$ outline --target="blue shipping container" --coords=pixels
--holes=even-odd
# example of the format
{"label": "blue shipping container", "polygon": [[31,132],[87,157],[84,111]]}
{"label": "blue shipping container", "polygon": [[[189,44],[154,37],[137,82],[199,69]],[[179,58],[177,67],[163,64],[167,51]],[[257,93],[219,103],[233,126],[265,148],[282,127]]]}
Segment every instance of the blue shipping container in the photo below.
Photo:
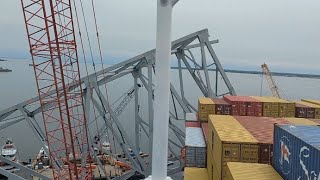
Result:
{"label": "blue shipping container", "polygon": [[303,126],[281,125],[276,125],[274,133],[274,143],[273,166],[285,180],[320,180],[320,127],[316,126]]}

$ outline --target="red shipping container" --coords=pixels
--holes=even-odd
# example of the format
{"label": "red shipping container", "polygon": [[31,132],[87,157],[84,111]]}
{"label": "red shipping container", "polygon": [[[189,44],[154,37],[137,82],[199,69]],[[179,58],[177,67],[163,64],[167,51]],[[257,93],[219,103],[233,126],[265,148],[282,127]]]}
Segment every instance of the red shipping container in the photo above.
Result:
{"label": "red shipping container", "polygon": [[185,123],[185,127],[201,127],[201,126],[200,122],[196,121],[197,122],[193,121],[186,121]]}
{"label": "red shipping container", "polygon": [[272,162],[273,146],[274,128],[274,124],[291,124],[290,122],[284,119],[279,118],[265,117],[261,117],[239,116],[234,116],[235,119],[245,128],[249,131],[254,138],[258,141],[259,145],[259,163],[271,164]]}
{"label": "red shipping container", "polygon": [[208,144],[208,123],[201,123],[201,126],[205,140],[206,144]]}
{"label": "red shipping container", "polygon": [[231,115],[231,110],[232,108],[230,104],[226,101],[224,99],[212,98],[212,99],[215,104],[216,110],[216,114],[219,115]]}
{"label": "red shipping container", "polygon": [[232,115],[245,116],[255,116],[259,117],[262,116],[263,112],[262,109],[263,107],[262,102],[255,99],[251,97],[247,96],[224,96],[224,99],[229,103],[232,105]]}
{"label": "red shipping container", "polygon": [[296,103],[296,114],[295,116],[299,118],[315,118],[315,109],[311,107],[298,103]]}

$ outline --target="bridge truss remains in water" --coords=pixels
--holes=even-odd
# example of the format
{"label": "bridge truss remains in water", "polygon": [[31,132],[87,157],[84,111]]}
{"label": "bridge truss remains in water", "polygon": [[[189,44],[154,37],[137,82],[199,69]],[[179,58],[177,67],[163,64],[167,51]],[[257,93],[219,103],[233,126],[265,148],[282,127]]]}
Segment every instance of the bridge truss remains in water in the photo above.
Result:
{"label": "bridge truss remains in water", "polygon": [[[153,115],[154,117],[153,102],[153,80],[155,64],[155,50],[149,51],[127,60],[104,69],[81,79],[82,86],[85,100],[85,109],[88,120],[93,106],[100,116],[99,121],[103,122],[104,126],[100,127],[102,132],[111,131],[116,141],[120,146],[122,151],[129,159],[132,170],[131,172],[123,175],[120,179],[126,179],[138,172],[146,176],[151,173],[151,163],[148,164],[139,154],[141,141],[139,134],[140,127],[147,137],[149,158],[148,162],[151,162],[152,153]],[[218,40],[210,41],[208,30],[204,29],[181,38],[172,42],[172,55],[176,57],[178,68],[179,84],[170,83],[171,101],[174,109],[170,114],[170,129],[179,141],[169,140],[169,149],[175,157],[172,159],[177,161],[178,166],[168,169],[168,175],[173,174],[180,171],[183,165],[179,157],[179,152],[173,151],[174,147],[181,149],[184,144],[184,131],[178,128],[175,122],[185,118],[185,114],[191,112],[196,112],[197,110],[190,102],[185,95],[185,82],[182,70],[187,69],[193,80],[204,96],[209,97],[218,97],[226,94],[235,95],[236,94],[212,46]],[[22,121],[27,121],[34,133],[34,136],[42,143],[43,147],[47,147],[44,133],[39,123],[42,123],[42,118],[37,114],[41,113],[41,108],[45,109],[49,109],[55,106],[53,102],[40,107],[38,96],[1,111],[0,112],[0,130],[6,128]],[[126,76],[133,76],[133,90],[129,97],[124,95],[124,99],[117,108],[111,108],[104,92],[100,91],[101,86],[125,77]],[[135,137],[130,137],[118,117],[132,98],[134,99],[134,116],[130,120],[134,121],[134,125]],[[139,113],[139,97],[138,90],[141,86],[141,83],[147,92],[147,118],[143,119]],[[20,170],[28,174],[39,175],[30,169],[19,166]],[[208,68],[212,66],[217,69],[215,78],[209,75]],[[71,92],[77,88],[77,85],[71,85],[67,91]],[[89,140],[93,149],[95,140],[93,135]],[[181,118],[176,111],[178,106],[182,111]],[[131,148],[137,157],[133,158],[129,153]],[[6,176],[12,176],[13,178],[17,175],[6,172]],[[197,50],[200,56],[194,56],[192,52]],[[98,166],[103,166],[100,162],[97,157]],[[222,89],[226,90],[224,93],[218,94]],[[54,94],[56,91],[51,91],[47,95]],[[11,118],[18,115],[22,118]],[[106,177],[108,172],[102,172]],[[12,162],[13,167],[18,165]],[[92,123],[90,119],[88,123]]]}

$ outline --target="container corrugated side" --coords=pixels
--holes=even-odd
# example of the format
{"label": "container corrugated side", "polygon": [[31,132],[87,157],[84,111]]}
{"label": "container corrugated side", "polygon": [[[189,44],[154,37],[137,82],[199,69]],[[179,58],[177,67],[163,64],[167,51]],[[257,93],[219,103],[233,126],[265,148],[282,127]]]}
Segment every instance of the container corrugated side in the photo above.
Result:
{"label": "container corrugated side", "polygon": [[231,105],[228,102],[223,99],[216,98],[212,98],[212,99],[215,104],[215,109],[216,107],[215,112],[216,110],[215,114],[220,115],[231,115],[231,111],[232,109]]}
{"label": "container corrugated side", "polygon": [[310,126],[276,125],[275,130],[274,156],[273,161],[274,167],[280,174],[283,178],[287,180],[296,179],[305,179],[310,180],[319,179],[320,173],[320,127],[316,126]]}
{"label": "container corrugated side", "polygon": [[295,117],[295,103],[293,102],[278,98],[274,97],[268,97],[271,99],[275,101],[279,102],[279,117]]}
{"label": "container corrugated side", "polygon": [[303,105],[311,107],[315,109],[315,113],[314,118],[316,119],[320,119],[320,105],[313,104],[308,102],[302,101],[296,101],[299,103]]}
{"label": "container corrugated side", "polygon": [[208,143],[208,123],[201,123],[201,126],[203,133],[206,144]]}
{"label": "container corrugated side", "polygon": [[259,163],[272,164],[273,144],[273,136],[274,124],[290,124],[290,122],[284,119],[279,118],[263,117],[259,117],[239,116],[234,116],[235,119],[245,128],[249,131],[258,142],[259,146]]}
{"label": "container corrugated side", "polygon": [[206,168],[198,168],[186,167],[184,170],[184,180],[208,180],[208,172]]}
{"label": "container corrugated side", "polygon": [[268,117],[279,117],[279,102],[275,101],[272,99],[268,97],[252,96],[251,97],[260,101],[263,103],[263,116]]}
{"label": "container corrugated side", "polygon": [[213,180],[213,171],[214,167],[213,166],[213,162],[212,153],[211,153],[212,151],[209,147],[208,145],[207,150],[207,167],[209,180]]}
{"label": "container corrugated side", "polygon": [[229,162],[228,161],[224,180],[283,180],[283,179],[275,169],[270,165],[253,163],[230,162]]}
{"label": "container corrugated side", "polygon": [[208,135],[208,149],[212,149],[213,160],[212,162],[217,170],[213,171],[213,177],[217,177],[218,179],[222,178],[224,172],[223,170],[226,166],[226,162],[240,161],[243,162],[258,162],[258,154],[259,148],[257,140],[236,120],[232,116],[216,115],[210,115],[208,124],[209,128]]}
{"label": "container corrugated side", "polygon": [[312,108],[312,107],[301,104],[299,101],[295,101],[296,108],[295,117],[302,118],[315,118],[315,108]]}
{"label": "container corrugated side", "polygon": [[295,125],[318,125],[318,124],[310,120],[303,118],[285,118],[285,119]]}
{"label": "container corrugated side", "polygon": [[212,100],[211,98],[201,97],[198,100],[198,120],[201,121],[208,121],[208,115],[213,114],[215,114],[215,104]]}
{"label": "container corrugated side", "polygon": [[308,102],[313,104],[320,105],[320,100],[314,100],[306,99],[302,99],[302,101]]}
{"label": "container corrugated side", "polygon": [[206,167],[206,146],[202,131],[202,129],[198,127],[187,127],[186,129],[185,148],[185,163],[186,167]]}
{"label": "container corrugated side", "polygon": [[224,96],[224,99],[229,103],[232,105],[232,111],[231,115],[246,116],[262,116],[263,112],[262,111],[263,107],[262,106],[262,102],[251,97],[247,96]]}

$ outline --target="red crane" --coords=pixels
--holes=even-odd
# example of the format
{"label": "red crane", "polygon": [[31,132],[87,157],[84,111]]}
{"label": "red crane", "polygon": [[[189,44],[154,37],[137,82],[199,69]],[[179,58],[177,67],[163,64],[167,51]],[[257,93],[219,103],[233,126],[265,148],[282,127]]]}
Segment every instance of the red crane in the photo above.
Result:
{"label": "red crane", "polygon": [[[92,173],[90,166],[91,159],[88,141],[86,117],[85,115],[82,90],[80,80],[79,66],[71,3],[71,0],[21,0],[24,17],[33,64],[39,97],[42,110],[42,116],[44,124],[49,151],[50,159],[53,164],[53,175],[54,179],[91,179]],[[53,107],[46,108],[47,103],[54,104]],[[57,92],[53,94],[48,94],[53,90]]]}

